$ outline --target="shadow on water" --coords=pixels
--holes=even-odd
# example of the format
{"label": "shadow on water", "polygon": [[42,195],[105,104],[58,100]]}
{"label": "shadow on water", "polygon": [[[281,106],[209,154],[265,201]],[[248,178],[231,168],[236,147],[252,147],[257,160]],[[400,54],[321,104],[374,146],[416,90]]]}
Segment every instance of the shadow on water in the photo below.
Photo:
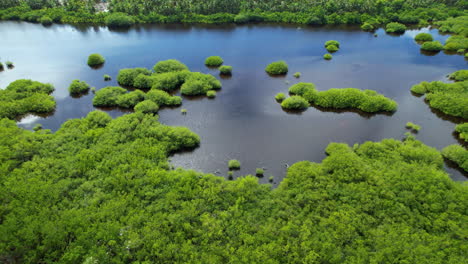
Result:
{"label": "shadow on water", "polygon": [[457,140],[460,145],[466,148],[468,148],[468,141],[466,141],[460,137],[460,133],[456,131],[455,130],[452,134],[455,139]]}
{"label": "shadow on water", "polygon": [[315,105],[311,105],[313,107],[321,112],[326,113],[335,113],[339,114],[344,113],[355,113],[362,117],[366,119],[369,119],[375,116],[379,115],[383,115],[388,116],[390,117],[394,115],[394,112],[388,112],[382,111],[373,113],[365,112],[361,110],[353,108],[346,108],[340,109],[332,108],[328,108]]}
{"label": "shadow on water", "polygon": [[468,178],[468,172],[467,172],[456,163],[448,159],[444,158],[444,162],[447,167],[454,170],[458,171],[463,176]]}
{"label": "shadow on water", "polygon": [[430,51],[422,50],[421,48],[420,53],[421,54],[427,56],[435,56],[439,54],[441,52],[439,51]]}

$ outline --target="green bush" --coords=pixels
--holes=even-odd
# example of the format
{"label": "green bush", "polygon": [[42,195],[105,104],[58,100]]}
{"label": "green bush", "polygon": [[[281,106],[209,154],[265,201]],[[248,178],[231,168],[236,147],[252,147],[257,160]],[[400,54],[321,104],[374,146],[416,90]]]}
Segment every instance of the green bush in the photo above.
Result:
{"label": "green bush", "polygon": [[340,47],[340,43],[338,41],[334,40],[328,40],[330,41],[326,41],[324,46],[326,47],[324,48],[328,48],[330,46],[336,46],[334,47],[338,48]]}
{"label": "green bush", "polygon": [[0,71],[4,70],[4,66],[3,63],[0,62]]}
{"label": "green bush", "polygon": [[444,47],[445,50],[451,51],[455,51],[468,49],[468,37],[464,36],[454,35],[455,36],[450,36],[446,41]]}
{"label": "green bush", "polygon": [[223,63],[223,59],[219,56],[211,56],[207,58],[206,57],[205,64],[206,66],[213,67],[217,67],[222,65]]}
{"label": "green bush", "polygon": [[150,100],[144,100],[136,105],[134,108],[135,112],[141,112],[146,114],[149,113],[157,113],[159,109],[159,105],[154,102]]}
{"label": "green bush", "polygon": [[103,56],[99,54],[91,54],[88,58],[87,64],[91,67],[94,67],[99,66],[105,63],[105,60]]}
{"label": "green bush", "polygon": [[152,89],[157,89],[167,91],[173,91],[180,88],[181,86],[185,81],[192,73],[184,70],[185,71],[180,71],[163,73],[155,75],[152,76]]}
{"label": "green bush", "polygon": [[375,29],[373,25],[367,22],[366,22],[361,25],[361,29],[364,31],[373,31]]}
{"label": "green bush", "polygon": [[123,28],[132,26],[135,22],[133,18],[123,13],[111,13],[105,18],[105,22],[108,27],[115,28]]}
{"label": "green bush", "polygon": [[420,126],[411,122],[407,122],[405,127],[408,129],[412,130],[413,131],[418,132],[421,128]]}
{"label": "green bush", "polygon": [[231,160],[228,162],[228,166],[230,170],[239,170],[241,166],[241,163],[237,160]]}
{"label": "green bush", "polygon": [[181,94],[190,96],[197,95],[205,95],[207,91],[212,90],[216,90],[221,88],[221,83],[213,76],[208,74],[204,74],[196,72],[190,74],[187,78],[185,82],[181,87]]}
{"label": "green bush", "polygon": [[420,33],[416,35],[414,39],[416,40],[414,41],[422,42],[433,41],[433,36],[431,34],[427,33]]}
{"label": "green bush", "polygon": [[107,107],[111,107],[118,106],[118,97],[127,93],[127,90],[121,87],[113,87],[109,86],[99,90],[95,93],[95,97],[93,99],[93,105],[96,106]]}
{"label": "green bush", "polygon": [[89,91],[90,87],[85,81],[75,80],[73,80],[68,89],[70,94],[78,94],[85,93]]}
{"label": "green bush", "polygon": [[224,65],[225,66],[221,66],[219,69],[220,71],[220,74],[227,75],[231,75],[232,73],[232,66],[228,66]]}
{"label": "green bush", "polygon": [[116,102],[118,106],[124,108],[129,108],[127,109],[133,108],[140,102],[141,102],[145,100],[145,93],[140,90],[136,90],[123,94],[119,95]]}
{"label": "green bush", "polygon": [[449,146],[448,146],[442,150],[442,155],[446,158],[454,162],[455,163],[466,172],[468,172],[468,150],[467,150],[461,146],[457,145],[451,145]]}
{"label": "green bush", "polygon": [[33,131],[38,131],[43,129],[43,128],[42,124],[37,124],[33,127]]}
{"label": "green bush", "polygon": [[154,65],[153,70],[154,72],[158,74],[163,73],[188,70],[188,67],[184,64],[177,60],[173,59],[168,59],[170,60],[160,61]]}
{"label": "green bush", "polygon": [[110,81],[111,80],[111,76],[106,74],[104,76],[104,81]]}
{"label": "green bush", "polygon": [[331,60],[333,56],[330,54],[328,53],[326,54],[322,57],[326,60]]}
{"label": "green bush", "polygon": [[302,96],[308,92],[312,90],[315,90],[315,86],[313,83],[309,83],[299,82],[299,83],[292,85],[289,89],[289,93],[293,95],[297,95]]}
{"label": "green bush", "polygon": [[309,107],[309,102],[308,104],[307,100],[300,96],[291,96],[282,101],[281,105],[284,109],[297,110],[301,110],[305,109]]}
{"label": "green bush", "polygon": [[335,52],[339,50],[340,49],[336,46],[334,45],[330,45],[326,47],[327,51],[330,52]]}
{"label": "green bush", "polygon": [[8,118],[13,119],[29,113],[48,113],[54,111],[56,104],[54,99],[55,98],[49,95],[54,91],[54,87],[50,84],[46,84],[35,81],[22,79],[10,83],[5,89],[0,89],[0,118]]}
{"label": "green bush", "polygon": [[145,68],[128,68],[126,69],[121,69],[118,74],[117,77],[117,81],[120,85],[127,86],[133,86],[135,80],[137,76],[141,74],[146,75],[151,75],[151,71]]}
{"label": "green bush", "polygon": [[151,89],[146,95],[146,99],[154,102],[160,106],[177,106],[182,104],[182,98],[178,96],[173,96],[164,91],[155,89]]}
{"label": "green bush", "polygon": [[151,89],[153,86],[156,78],[155,76],[151,76],[144,74],[140,73],[135,79],[134,77],[133,86],[134,88],[141,89]]}
{"label": "green bush", "polygon": [[421,50],[428,51],[433,51],[431,52],[439,51],[443,49],[443,45],[438,41],[427,41],[429,42],[424,42],[421,46]]}
{"label": "green bush", "polygon": [[48,16],[42,16],[39,20],[38,22],[45,26],[48,26],[53,24],[53,20]]}
{"label": "green bush", "polygon": [[385,29],[387,33],[404,33],[406,30],[406,26],[400,23],[396,22],[391,22],[386,25]]}
{"label": "green bush", "polygon": [[464,124],[460,124],[456,125],[455,130],[455,131],[459,133],[459,137],[467,142],[468,142],[468,123],[462,123]]}
{"label": "green bush", "polygon": [[326,91],[319,92],[315,104],[322,107],[338,109],[349,108],[355,108],[367,112],[378,112],[383,111],[392,112],[397,110],[397,103],[394,101],[381,95],[374,91],[370,90],[361,90],[354,88],[347,88],[339,89],[333,88]]}
{"label": "green bush", "polygon": [[208,98],[215,98],[217,93],[215,92],[217,91],[211,90],[209,91],[207,91],[206,94]]}
{"label": "green bush", "polygon": [[296,74],[295,72],[293,76],[296,78],[300,78],[301,77],[301,73],[300,72],[296,72]]}
{"label": "green bush", "polygon": [[282,102],[286,97],[287,96],[283,93],[277,93],[275,97],[275,98],[278,102]]}
{"label": "green bush", "polygon": [[264,169],[262,168],[257,168],[256,171],[256,175],[259,176],[263,176],[264,174]]}
{"label": "green bush", "polygon": [[468,79],[468,70],[459,70],[449,75],[449,79],[457,81],[467,81]]}
{"label": "green bush", "polygon": [[265,70],[268,74],[275,75],[280,75],[287,74],[288,70],[288,66],[285,61],[279,61],[269,64],[265,69]]}

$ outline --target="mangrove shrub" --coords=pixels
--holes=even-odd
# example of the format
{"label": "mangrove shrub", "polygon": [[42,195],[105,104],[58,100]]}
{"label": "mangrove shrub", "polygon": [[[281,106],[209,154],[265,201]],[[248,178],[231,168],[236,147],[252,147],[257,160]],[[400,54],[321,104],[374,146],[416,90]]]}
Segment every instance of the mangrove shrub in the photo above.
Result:
{"label": "mangrove shrub", "polygon": [[396,22],[391,22],[386,25],[385,30],[388,33],[404,33],[406,29],[406,26],[400,23]]}
{"label": "mangrove shrub", "polygon": [[89,55],[87,63],[90,67],[94,67],[99,66],[103,64],[104,64],[105,60],[103,56],[99,54],[92,54],[90,55]]}
{"label": "mangrove shrub", "polygon": [[84,81],[77,80],[73,80],[68,89],[70,94],[74,94],[74,95],[88,92],[91,86]]}
{"label": "mangrove shrub", "polygon": [[186,65],[179,61],[174,59],[168,59],[170,60],[160,61],[154,65],[153,70],[156,74],[171,72],[188,70],[188,68]]}
{"label": "mangrove shrub", "polygon": [[433,41],[433,36],[429,33],[420,33],[416,35],[414,39],[416,40],[414,41],[422,42]]}
{"label": "mangrove shrub", "polygon": [[295,110],[301,110],[305,109],[309,107],[309,104],[307,100],[300,96],[291,96],[282,101],[281,105],[284,109]]}
{"label": "mangrove shrub", "polygon": [[449,79],[457,81],[467,81],[468,79],[468,70],[464,70],[464,69],[455,72],[449,75]]}
{"label": "mangrove shrub", "polygon": [[421,50],[434,52],[439,51],[443,49],[443,45],[438,41],[426,41],[428,42],[424,42],[421,46]]}
{"label": "mangrove shrub", "polygon": [[146,75],[151,75],[151,71],[145,68],[128,68],[126,69],[121,69],[118,74],[117,77],[117,81],[120,85],[127,86],[133,86],[135,80],[137,76],[141,74]]}
{"label": "mangrove shrub", "polygon": [[220,70],[220,74],[227,75],[231,75],[232,73],[232,66],[222,65],[224,66],[222,66],[218,69]]}
{"label": "mangrove shrub", "polygon": [[108,27],[115,28],[123,28],[132,26],[135,22],[133,18],[123,13],[116,12],[110,14],[106,16],[105,21],[105,22]]}
{"label": "mangrove shrub", "polygon": [[213,67],[217,67],[222,65],[223,63],[223,59],[219,56],[211,56],[207,58],[206,57],[205,64],[206,66]]}
{"label": "mangrove shrub", "polygon": [[468,172],[468,150],[467,150],[463,147],[459,145],[451,145],[449,146],[448,146],[442,150],[442,155],[446,158],[454,162],[455,163],[466,172]]}
{"label": "mangrove shrub", "polygon": [[159,109],[159,105],[154,102],[150,100],[145,100],[141,102],[140,102],[134,107],[134,111],[136,112],[149,113],[157,113]]}
{"label": "mangrove shrub", "polygon": [[288,66],[285,61],[279,61],[269,64],[265,69],[265,70],[268,74],[275,75],[280,75],[287,74],[288,70]]}

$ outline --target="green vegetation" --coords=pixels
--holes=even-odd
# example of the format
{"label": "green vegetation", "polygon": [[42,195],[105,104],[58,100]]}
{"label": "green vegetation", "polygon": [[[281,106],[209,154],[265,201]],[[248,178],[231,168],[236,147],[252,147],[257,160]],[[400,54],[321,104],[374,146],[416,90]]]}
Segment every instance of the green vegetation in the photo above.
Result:
{"label": "green vegetation", "polygon": [[301,110],[305,109],[309,107],[309,102],[308,104],[307,100],[300,96],[291,96],[282,101],[281,106],[282,108],[292,110]]}
{"label": "green vegetation", "polygon": [[287,74],[288,70],[288,66],[285,61],[276,61],[278,62],[274,62],[268,65],[265,69],[266,72],[271,75],[282,75]]}
{"label": "green vegetation", "polygon": [[269,181],[270,183],[274,181],[274,176],[270,176],[269,179]]}
{"label": "green vegetation", "polygon": [[209,98],[215,98],[217,94],[216,91],[212,90],[206,92],[206,96]]}
{"label": "green vegetation", "polygon": [[206,57],[205,64],[206,66],[211,67],[217,67],[222,65],[224,61],[223,60],[220,56],[211,56],[207,58]]}
{"label": "green vegetation", "polygon": [[442,155],[446,158],[454,162],[455,163],[466,172],[468,172],[468,150],[467,150],[461,146],[457,145],[451,145],[449,146],[448,146],[442,150]]}
{"label": "green vegetation", "polygon": [[126,69],[121,69],[118,74],[117,77],[117,81],[120,85],[127,86],[133,86],[134,84],[135,79],[141,74],[146,75],[151,75],[151,71],[145,68],[128,68]]}
{"label": "green vegetation", "polygon": [[160,61],[154,65],[153,69],[155,73],[159,74],[162,73],[172,72],[189,70],[187,66],[179,61],[174,59],[168,59],[170,60]]}
{"label": "green vegetation", "polygon": [[89,91],[90,87],[91,86],[84,81],[77,80],[73,80],[68,89],[70,94],[75,95],[86,93]]}
{"label": "green vegetation", "polygon": [[326,47],[327,51],[330,52],[335,52],[339,50],[340,49],[336,46],[334,45],[330,45]]}
{"label": "green vegetation", "polygon": [[411,122],[407,122],[405,127],[408,129],[412,130],[414,132],[418,132],[421,128],[420,126]]}
{"label": "green vegetation", "polygon": [[123,28],[132,26],[135,22],[133,18],[123,13],[116,12],[116,13],[109,14],[105,19],[105,22],[108,27],[115,28]]}
{"label": "green vegetation", "polygon": [[314,90],[315,90],[315,86],[313,83],[309,83],[299,82],[299,83],[292,85],[289,89],[289,93],[293,95],[296,95],[303,96],[308,92]]}
{"label": "green vegetation", "polygon": [[334,40],[328,40],[330,41],[326,41],[325,44],[325,48],[328,48],[330,46],[334,46],[338,48],[340,47],[340,43],[338,41]]}
{"label": "green vegetation", "polygon": [[438,41],[427,41],[429,42],[424,42],[421,46],[421,50],[435,52],[442,50],[443,50],[443,45]]}
{"label": "green vegetation", "polygon": [[37,21],[40,23],[45,26],[49,26],[53,24],[53,20],[48,16],[44,16],[42,17]]}
{"label": "green vegetation", "polygon": [[93,99],[93,105],[96,106],[107,107],[111,107],[118,106],[117,102],[119,97],[120,96],[124,95],[127,91],[127,90],[121,87],[113,87],[109,86],[101,89],[95,93],[95,97]]}
{"label": "green vegetation", "polygon": [[210,90],[216,90],[221,88],[221,83],[213,76],[209,74],[205,74],[197,72],[194,72],[189,74],[184,83],[181,87],[181,94],[190,96],[199,95],[204,95]]}
{"label": "green vegetation", "polygon": [[29,113],[48,113],[54,111],[56,104],[54,99],[50,94],[54,91],[54,87],[50,84],[46,84],[31,80],[21,79],[22,80],[17,80],[11,83],[4,89],[0,89],[0,118],[8,118],[13,119]]}
{"label": "green vegetation", "polygon": [[187,109],[181,109],[181,114],[186,115],[187,113]]}
{"label": "green vegetation", "polygon": [[400,23],[396,22],[391,22],[386,25],[385,30],[388,33],[396,33],[400,34],[405,32],[406,30],[406,26]]}
{"label": "green vegetation", "polygon": [[322,57],[326,60],[331,60],[333,56],[330,54],[328,53],[326,54]]}
{"label": "green vegetation", "polygon": [[222,66],[218,69],[220,70],[220,74],[227,75],[231,75],[232,73],[232,66],[222,65],[224,66]]}
{"label": "green vegetation", "polygon": [[293,76],[296,78],[300,78],[301,77],[301,73],[300,72],[296,72],[296,74],[295,72]]}
{"label": "green vegetation", "polygon": [[468,142],[468,123],[462,123],[464,124],[460,124],[455,127],[455,131],[459,134],[459,137],[467,142]]}
{"label": "green vegetation", "polygon": [[[448,51],[453,51],[464,50],[468,49],[468,40],[467,36],[455,35],[453,36],[451,36],[447,39],[443,48]],[[467,34],[468,36],[468,33],[466,33]]]}
{"label": "green vegetation", "polygon": [[87,64],[91,67],[96,67],[101,65],[104,64],[105,60],[103,56],[99,54],[91,54],[88,58]]}
{"label": "green vegetation", "polygon": [[158,74],[151,76],[151,80],[152,84],[151,88],[156,89],[168,91],[173,91],[180,88],[181,86],[193,73],[192,73],[188,71],[176,71],[174,72],[170,72]]}
{"label": "green vegetation", "polygon": [[420,33],[416,35],[414,39],[416,40],[414,41],[422,42],[433,41],[433,36],[429,33]]}
{"label": "green vegetation", "polygon": [[468,81],[468,70],[459,70],[449,75],[449,79],[457,81]]}
{"label": "green vegetation", "polygon": [[468,120],[468,81],[464,81],[452,83],[445,83],[438,81],[435,82],[421,82],[420,84],[414,85],[411,89],[412,92],[419,94],[426,94],[426,99],[431,107],[439,110],[446,114],[453,116],[460,117]]}
{"label": "green vegetation", "polygon": [[37,131],[42,130],[43,126],[42,128],[42,124],[37,124],[33,127],[33,131]]}
{"label": "green vegetation", "polygon": [[264,174],[264,169],[262,168],[257,168],[256,171],[256,175],[259,176],[263,176]]}
{"label": "green vegetation", "polygon": [[282,102],[286,97],[287,96],[283,93],[278,93],[275,95],[275,99],[279,102]]}
{"label": "green vegetation", "polygon": [[9,68],[10,69],[14,67],[14,66],[13,62],[10,61],[6,61],[5,63],[8,69]]}
{"label": "green vegetation", "polygon": [[145,100],[137,104],[136,105],[134,108],[135,112],[141,112],[146,114],[149,113],[157,113],[159,109],[159,105],[156,103],[150,100]]}
{"label": "green vegetation", "polygon": [[371,23],[365,22],[361,25],[361,29],[364,31],[373,31],[375,28]]}
{"label": "green vegetation", "polygon": [[178,106],[182,104],[182,98],[178,96],[173,96],[166,92],[161,90],[153,89],[146,94],[146,99],[150,100],[156,103],[160,106]]}
{"label": "green vegetation", "polygon": [[111,76],[106,74],[103,76],[105,82],[106,81],[110,81],[111,80]]}
{"label": "green vegetation", "polygon": [[228,166],[229,170],[239,170],[241,166],[241,164],[238,160],[232,159],[234,160],[230,160],[228,163]]}

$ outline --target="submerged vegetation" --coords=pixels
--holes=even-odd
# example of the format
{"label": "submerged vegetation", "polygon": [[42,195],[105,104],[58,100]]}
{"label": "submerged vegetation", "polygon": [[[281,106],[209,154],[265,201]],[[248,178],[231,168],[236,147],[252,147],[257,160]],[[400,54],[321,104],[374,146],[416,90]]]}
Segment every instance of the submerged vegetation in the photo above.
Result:
{"label": "submerged vegetation", "polygon": [[431,107],[439,110],[446,114],[453,116],[460,117],[468,120],[468,81],[464,81],[452,83],[445,83],[438,81],[428,83],[430,82],[421,82],[420,84],[414,85],[411,89],[411,91],[417,94],[426,94],[426,99]]}
{"label": "submerged vegetation", "polygon": [[288,66],[285,61],[276,61],[278,62],[274,62],[268,65],[265,69],[266,72],[271,75],[283,75],[288,73]]}
{"label": "submerged vegetation", "polygon": [[22,80],[17,80],[11,83],[4,89],[0,89],[0,118],[8,118],[13,119],[29,113],[47,113],[51,112],[55,109],[56,103],[54,99],[50,94],[54,91],[54,87],[50,84],[46,84],[31,80],[21,79]]}
{"label": "submerged vegetation", "polygon": [[101,65],[104,64],[105,60],[103,56],[99,54],[93,54],[89,55],[87,63],[90,67],[96,67]]}

